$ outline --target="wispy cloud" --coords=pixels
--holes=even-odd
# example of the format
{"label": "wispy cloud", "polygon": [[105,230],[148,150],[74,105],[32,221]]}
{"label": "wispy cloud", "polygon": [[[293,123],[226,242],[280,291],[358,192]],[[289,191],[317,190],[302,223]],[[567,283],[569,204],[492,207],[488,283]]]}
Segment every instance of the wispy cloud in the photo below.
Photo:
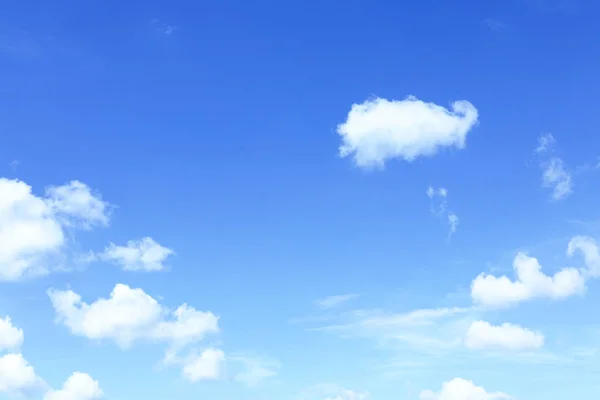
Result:
{"label": "wispy cloud", "polygon": [[548,132],[539,136],[537,146],[534,150],[540,158],[540,166],[542,170],[542,186],[552,190],[551,198],[556,201],[564,199],[573,193],[573,183],[572,174],[567,168],[561,157],[554,155],[548,157],[547,154],[556,152],[556,141],[553,135]]}
{"label": "wispy cloud", "polygon": [[507,29],[509,27],[506,23],[496,19],[491,18],[487,18],[483,20],[483,22],[490,30],[495,31],[499,31]]}
{"label": "wispy cloud", "polygon": [[329,309],[340,306],[345,303],[355,299],[359,297],[359,294],[345,294],[343,295],[338,295],[330,296],[323,298],[315,300],[315,304],[322,309]]}
{"label": "wispy cloud", "polygon": [[260,385],[265,381],[278,375],[281,365],[279,361],[269,358],[240,355],[236,355],[229,358],[229,360],[242,365],[241,371],[234,375],[235,380],[244,384],[249,387],[256,387]]}
{"label": "wispy cloud", "polygon": [[431,213],[439,217],[446,217],[449,229],[448,240],[450,240],[452,236],[456,231],[459,221],[459,217],[453,212],[448,210],[448,190],[442,187],[436,188],[430,185],[427,190],[426,193],[430,201],[430,207]]}
{"label": "wispy cloud", "polygon": [[404,313],[392,313],[380,310],[355,310],[349,313],[340,314],[338,320],[326,325],[311,328],[308,330],[325,332],[345,338],[360,338],[373,340],[379,345],[398,347],[408,347],[412,350],[427,352],[448,350],[462,344],[464,334],[475,317],[471,315],[473,309],[454,307],[449,308],[419,309]]}

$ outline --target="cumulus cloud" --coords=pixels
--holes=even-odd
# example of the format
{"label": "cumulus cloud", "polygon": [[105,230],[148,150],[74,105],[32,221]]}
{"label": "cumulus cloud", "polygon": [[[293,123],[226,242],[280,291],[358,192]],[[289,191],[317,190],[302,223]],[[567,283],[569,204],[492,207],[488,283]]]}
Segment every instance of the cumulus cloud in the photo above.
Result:
{"label": "cumulus cloud", "polygon": [[471,294],[473,301],[477,304],[489,307],[508,307],[524,301],[539,298],[563,299],[570,296],[584,293],[586,289],[584,275],[577,269],[569,267],[556,272],[552,277],[542,273],[541,266],[536,258],[530,257],[523,253],[518,253],[513,262],[513,268],[517,279],[513,280],[506,276],[498,277],[483,273],[478,276],[471,284]]}
{"label": "cumulus cloud", "polygon": [[383,167],[386,161],[397,158],[410,162],[417,158],[436,154],[440,149],[453,147],[460,149],[465,148],[466,136],[478,121],[478,111],[469,101],[457,101],[451,104],[451,110],[435,104],[423,102],[412,95],[403,100],[391,100],[376,98],[352,106],[345,122],[338,125],[337,130],[343,141],[339,149],[341,157],[353,156],[356,165],[360,167]]}
{"label": "cumulus cloud", "polygon": [[41,386],[42,382],[40,378],[36,374],[33,367],[28,362],[19,352],[14,354],[7,354],[1,357],[0,358],[0,393],[4,393],[12,395],[17,395],[25,393],[34,388]]}
{"label": "cumulus cloud", "polygon": [[184,303],[174,310],[168,309],[141,289],[133,288],[123,284],[117,284],[112,291],[109,298],[101,298],[90,304],[83,302],[81,296],[70,290],[63,291],[50,289],[48,293],[57,316],[57,321],[69,328],[72,334],[81,336],[96,340],[112,340],[123,348],[128,348],[135,342],[140,340],[161,341],[176,345],[183,345],[202,340],[206,334],[219,332],[218,317],[210,312],[199,311]]}
{"label": "cumulus cloud", "polygon": [[161,245],[149,237],[145,237],[140,240],[132,240],[127,242],[126,246],[118,246],[112,243],[98,257],[105,261],[113,262],[121,266],[123,270],[128,271],[148,271],[147,272],[164,270],[166,267],[164,263],[167,258],[175,253],[172,250]]}
{"label": "cumulus cloud", "polygon": [[8,316],[4,318],[0,318],[0,351],[4,351],[9,350],[9,351],[16,350],[20,348],[24,340],[24,335],[22,329],[13,326],[10,316],[9,318]]}
{"label": "cumulus cloud", "polygon": [[94,400],[99,399],[103,396],[103,392],[99,385],[99,383],[87,374],[79,372],[75,372],[67,379],[60,390],[51,390],[44,395],[44,400]]}
{"label": "cumulus cloud", "polygon": [[437,393],[430,390],[421,391],[420,400],[505,400],[512,399],[514,398],[502,392],[488,393],[483,387],[477,386],[471,381],[459,378],[455,378],[447,382],[443,383],[441,390]]}
{"label": "cumulus cloud", "polygon": [[51,289],[48,293],[56,313],[56,320],[69,329],[72,334],[94,340],[111,340],[123,349],[128,349],[137,342],[143,341],[162,343],[168,345],[163,363],[183,365],[183,375],[191,381],[202,380],[211,371],[215,371],[220,350],[211,350],[198,356],[181,357],[178,353],[188,346],[200,342],[206,335],[219,332],[218,317],[207,311],[199,311],[185,303],[174,309],[169,309],[139,288],[132,288],[123,284],[117,284],[108,298],[101,298],[92,303],[85,303],[78,294],[70,290],[63,291]]}
{"label": "cumulus cloud", "polygon": [[474,321],[470,326],[467,332],[465,340],[465,344],[468,348],[476,350],[491,349],[501,349],[517,351],[542,348],[544,344],[544,337],[541,333],[532,331],[517,325],[506,323],[496,326],[484,321]]}
{"label": "cumulus cloud", "polygon": [[108,223],[108,204],[93,195],[86,185],[77,181],[61,186],[49,187],[44,198],[33,195],[31,187],[22,181],[0,178],[0,247],[0,281],[15,281],[30,276],[40,275],[49,272],[48,262],[50,257],[57,255],[66,243],[65,228],[78,226],[88,228],[95,225]]}
{"label": "cumulus cloud", "polygon": [[203,351],[200,355],[191,357],[186,360],[181,374],[188,380],[193,383],[203,380],[216,380],[220,378],[222,373],[225,357],[224,352],[218,349],[210,348]]}
{"label": "cumulus cloud", "polygon": [[315,304],[322,309],[330,309],[341,305],[345,303],[354,299],[358,298],[360,296],[357,294],[347,294],[343,295],[338,295],[330,296],[323,298],[315,300]]}
{"label": "cumulus cloud", "polygon": [[[21,353],[11,353],[0,357],[0,394],[4,393],[10,396],[41,398],[41,394],[45,391],[44,400],[95,400],[102,397],[102,391],[97,382],[85,373],[77,372],[67,379],[61,390],[56,391],[48,388],[48,386],[36,373],[33,366],[25,359]],[[0,342],[8,345],[0,349],[19,347],[23,344],[23,331],[13,326],[10,317],[0,320]]]}

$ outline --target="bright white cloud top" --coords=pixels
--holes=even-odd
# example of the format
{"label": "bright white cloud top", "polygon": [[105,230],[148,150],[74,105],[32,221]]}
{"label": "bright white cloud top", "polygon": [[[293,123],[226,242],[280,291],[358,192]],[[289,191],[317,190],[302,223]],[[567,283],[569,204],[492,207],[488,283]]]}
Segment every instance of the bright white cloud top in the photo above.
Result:
{"label": "bright white cloud top", "polygon": [[468,348],[476,350],[493,349],[502,349],[516,351],[541,348],[544,344],[544,337],[541,333],[532,331],[517,325],[506,323],[496,326],[484,321],[474,321],[470,326],[467,332],[465,340],[465,344]]}
{"label": "bright white cloud top", "polygon": [[174,254],[174,251],[161,245],[149,237],[145,237],[140,240],[129,240],[125,246],[119,246],[112,243],[99,256],[100,259],[118,264],[126,271],[144,271],[148,272],[164,270],[166,267],[164,263],[168,257]]}
{"label": "bright white cloud top", "polygon": [[54,186],[47,189],[45,197],[39,197],[32,193],[32,188],[23,181],[0,178],[0,250],[0,281],[15,281],[27,277],[45,274],[50,270],[49,258],[58,255],[67,241],[65,230],[70,227],[89,228],[93,226],[109,224],[109,205],[91,192],[88,186],[78,181],[74,181],[62,186]]}
{"label": "bright white cloud top", "polygon": [[10,317],[6,317],[4,318],[0,318],[0,352],[9,350],[10,351],[16,350],[20,348],[23,343],[24,339],[24,335],[22,329],[17,328],[13,325]]}
{"label": "bright white cloud top", "polygon": [[583,294],[586,290],[585,279],[580,270],[570,267],[562,269],[551,276],[544,274],[537,259],[522,253],[518,253],[513,262],[513,268],[517,279],[513,280],[506,276],[497,277],[489,274],[481,273],[471,284],[471,294],[473,301],[477,304],[488,307],[507,307],[516,305],[521,302],[537,298],[563,299],[570,296]]}
{"label": "bright white cloud top", "polygon": [[223,368],[225,361],[225,353],[219,349],[209,348],[197,356],[193,356],[185,360],[182,372],[182,375],[189,381],[193,383],[204,380],[216,380],[220,378],[223,372]]}
{"label": "bright white cloud top", "polygon": [[457,101],[451,104],[451,111],[437,104],[423,102],[412,95],[403,100],[391,100],[376,98],[352,106],[345,122],[337,126],[337,131],[343,140],[339,150],[342,157],[353,156],[356,165],[360,167],[383,167],[386,161],[397,158],[410,162],[419,157],[432,156],[443,148],[464,148],[467,135],[478,122],[478,111],[469,101]]}
{"label": "bright white cloud top", "polygon": [[90,304],[83,302],[81,296],[70,290],[62,291],[53,289],[48,292],[59,322],[66,326],[73,334],[96,340],[112,340],[123,348],[128,348],[136,342],[141,340],[154,341],[161,341],[176,345],[184,345],[202,340],[206,334],[219,332],[218,317],[210,312],[199,311],[184,303],[174,310],[168,309],[141,289],[133,288],[123,284],[117,284],[110,294],[109,298],[101,298]]}
{"label": "bright white cloud top", "polygon": [[500,392],[488,393],[483,387],[477,386],[471,381],[459,378],[455,378],[443,384],[441,390],[437,393],[430,390],[423,391],[420,395],[420,400],[508,400],[514,398],[507,394]]}
{"label": "bright white cloud top", "polygon": [[[11,397],[22,398],[41,398],[41,393],[45,392],[43,400],[93,400],[100,399],[103,394],[98,382],[86,373],[74,372],[65,382],[61,390],[53,390],[37,375],[33,366],[25,359],[21,353],[9,353],[0,357],[0,394],[6,394]],[[23,342],[23,330],[12,326],[10,316],[0,320],[4,322],[0,334],[0,342],[6,343],[11,342],[20,346]]]}
{"label": "bright white cloud top", "polygon": [[58,390],[52,390],[46,393],[43,400],[94,400],[99,399],[103,396],[103,392],[99,385],[99,383],[86,373],[76,372],[69,377],[63,385],[62,389]]}

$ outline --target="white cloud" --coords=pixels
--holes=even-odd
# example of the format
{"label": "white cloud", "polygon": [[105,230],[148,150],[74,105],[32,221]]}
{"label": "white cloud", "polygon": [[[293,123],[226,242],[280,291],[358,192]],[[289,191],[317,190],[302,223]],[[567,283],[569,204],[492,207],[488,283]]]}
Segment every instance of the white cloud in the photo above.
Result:
{"label": "white cloud", "polygon": [[[11,396],[41,398],[41,393],[45,390],[44,400],[95,400],[102,397],[102,391],[97,382],[85,373],[76,372],[65,382],[62,389],[57,391],[48,388],[47,384],[38,376],[33,368],[21,353],[11,353],[0,357],[0,393],[5,393]],[[1,349],[20,347],[23,343],[23,331],[13,326],[10,317],[0,320],[0,338],[6,346]]]}
{"label": "white cloud", "polygon": [[587,269],[586,271],[589,277],[600,277],[600,252],[596,242],[593,238],[582,236],[577,236],[572,238],[568,245],[567,254],[572,257],[578,250],[583,254]]}
{"label": "white cloud", "polygon": [[174,254],[173,250],[162,246],[150,237],[145,237],[138,241],[132,240],[127,242],[126,246],[118,246],[111,243],[99,256],[102,260],[113,262],[121,266],[123,270],[130,271],[160,271],[165,269],[164,261],[170,256]]}
{"label": "white cloud", "polygon": [[454,233],[456,232],[457,227],[459,223],[459,218],[456,214],[452,213],[449,213],[448,216],[448,223],[450,230],[449,234],[450,236]]}
{"label": "white cloud", "polygon": [[42,381],[36,374],[33,367],[29,364],[25,358],[20,354],[7,354],[1,357],[0,358],[0,393],[15,394],[21,394],[42,385]]}
{"label": "white cloud", "polygon": [[455,378],[447,382],[443,383],[441,390],[436,393],[430,390],[421,391],[420,400],[491,400],[512,399],[514,398],[502,392],[489,393],[482,387],[477,386],[471,381],[459,378]]}
{"label": "white cloud", "polygon": [[357,167],[383,167],[387,160],[399,158],[410,162],[419,157],[434,155],[440,149],[454,147],[460,149],[464,148],[467,134],[478,121],[478,111],[469,101],[457,101],[452,104],[452,111],[433,103],[426,103],[411,95],[403,100],[389,100],[377,98],[353,105],[344,123],[338,125],[337,132],[342,138],[342,144],[339,149],[341,158],[352,154]]}
{"label": "white cloud", "polygon": [[16,350],[20,348],[22,344],[24,339],[24,335],[22,329],[17,328],[13,325],[10,317],[5,317],[4,319],[0,318],[0,351],[12,350]]}
{"label": "white cloud", "polygon": [[556,141],[552,134],[548,133],[547,134],[543,134],[538,137],[538,145],[535,150],[536,153],[543,153],[549,151],[553,149],[556,143]]}
{"label": "white cloud", "polygon": [[21,181],[0,178],[0,246],[0,281],[15,281],[30,276],[40,275],[49,272],[49,259],[58,254],[66,242],[64,228],[70,226],[89,227],[100,223],[105,225],[108,221],[107,204],[90,194],[89,187],[79,182],[75,181],[63,186],[48,188],[47,197],[39,197],[33,194],[30,186]]}
{"label": "white cloud", "polygon": [[243,371],[236,374],[235,376],[235,380],[243,383],[249,387],[256,387],[264,381],[277,375],[280,368],[280,365],[278,361],[269,359],[245,357],[234,357],[230,359],[242,364],[244,367]]}
{"label": "white cloud", "polygon": [[468,329],[465,340],[465,344],[468,348],[477,350],[488,349],[503,349],[516,351],[541,348],[544,344],[544,337],[541,333],[532,331],[517,325],[506,323],[496,326],[484,321],[474,321]]}
{"label": "white cloud", "polygon": [[186,361],[183,367],[182,373],[184,377],[193,383],[203,380],[216,380],[220,378],[222,373],[225,357],[225,356],[222,350],[210,348],[203,351],[200,355],[191,357]]}
{"label": "white cloud", "polygon": [[536,258],[530,257],[523,253],[518,253],[513,262],[516,280],[512,280],[506,276],[498,277],[482,273],[471,283],[471,294],[473,301],[477,304],[489,307],[505,307],[515,305],[523,301],[538,298],[562,299],[570,296],[584,293],[586,289],[584,276],[575,268],[565,268],[559,271],[552,276],[545,275],[541,270],[541,266]]}
{"label": "white cloud", "polygon": [[404,345],[412,351],[417,350],[429,352],[443,351],[462,346],[464,335],[471,321],[470,317],[466,315],[470,309],[456,308],[420,309],[405,313],[391,313],[378,310],[360,310],[344,313],[340,316],[340,322],[310,329],[314,331],[322,331],[338,335],[343,338],[361,337],[371,339],[380,344],[388,343],[396,347]]}
{"label": "white cloud", "polygon": [[108,203],[101,200],[100,195],[94,195],[89,187],[80,181],[75,180],[61,186],[51,186],[46,190],[47,202],[55,214],[66,217],[65,223],[70,224],[76,224],[86,228],[96,225],[106,226],[109,222],[110,207]]}
{"label": "white cloud", "polygon": [[147,294],[141,289],[135,289],[123,284],[117,284],[112,291],[108,299],[101,298],[90,304],[83,302],[81,296],[70,290],[62,291],[50,289],[48,293],[57,316],[57,321],[68,327],[73,334],[96,340],[111,340],[117,343],[121,348],[127,348],[135,342],[140,340],[163,341],[175,346],[182,346],[202,340],[206,334],[219,332],[218,317],[210,312],[199,311],[188,305],[184,304],[173,310],[164,307],[155,299]]}
{"label": "white cloud", "polygon": [[[573,191],[573,183],[572,174],[565,168],[563,160],[558,157],[554,157],[550,158],[542,157],[540,165],[543,171],[542,176],[542,186],[548,188],[552,188],[552,199],[557,201],[568,197]],[[547,133],[538,137],[538,145],[534,151],[540,155],[553,151],[556,146],[556,141],[552,134]]]}
{"label": "white cloud", "polygon": [[103,392],[100,387],[98,381],[95,380],[87,374],[79,372],[75,372],[67,379],[60,390],[51,390],[44,395],[44,400],[94,400],[99,399],[103,396]]}
{"label": "white cloud", "polygon": [[338,306],[351,300],[358,298],[360,296],[357,294],[347,294],[343,295],[338,295],[330,296],[320,299],[316,299],[315,303],[319,308],[324,309],[330,309]]}
{"label": "white cloud", "polygon": [[552,188],[552,198],[555,200],[560,200],[565,198],[573,192],[572,175],[565,169],[563,161],[559,158],[555,157],[545,164],[542,179],[544,187]]}
{"label": "white cloud", "polygon": [[453,212],[448,210],[448,189],[441,187],[437,189],[430,185],[426,192],[427,195],[431,201],[431,212],[439,217],[446,217],[449,229],[448,238],[449,238],[456,232],[459,222],[459,217]]}

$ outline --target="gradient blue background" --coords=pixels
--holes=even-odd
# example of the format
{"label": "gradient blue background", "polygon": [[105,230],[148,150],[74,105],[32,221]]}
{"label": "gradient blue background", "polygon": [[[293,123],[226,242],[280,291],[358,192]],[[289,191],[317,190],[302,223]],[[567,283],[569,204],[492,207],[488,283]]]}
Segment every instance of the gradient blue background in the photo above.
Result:
{"label": "gradient blue background", "polygon": [[[374,399],[416,399],[421,389],[438,389],[442,382],[459,375],[493,391],[503,391],[528,400],[560,400],[600,395],[600,364],[597,357],[585,365],[528,365],[484,359],[466,362],[442,360],[426,368],[396,368],[391,377],[381,368],[399,355],[368,340],[344,340],[290,321],[314,313],[313,299],[332,294],[361,293],[353,307],[380,308],[399,312],[428,307],[468,305],[470,280],[492,266],[509,271],[515,249],[528,249],[550,272],[562,266],[568,238],[576,234],[599,234],[598,174],[576,174],[574,194],[564,202],[549,202],[549,192],[541,188],[540,168],[533,152],[539,134],[552,131],[565,162],[573,168],[596,160],[600,143],[597,100],[600,95],[600,3],[591,0],[421,1],[67,1],[21,1],[0,4],[0,174],[24,180],[40,195],[45,186],[79,179],[101,192],[104,199],[118,206],[109,227],[76,236],[82,251],[147,235],[176,251],[170,273],[129,275],[110,265],[95,264],[84,272],[52,275],[36,281],[0,285],[0,315],[8,315],[26,332],[23,352],[38,374],[57,387],[76,369],[99,379],[108,400],[145,399],[293,399],[307,387],[324,381],[371,392]],[[281,360],[282,368],[275,381],[251,390],[233,382],[185,383],[175,370],[155,370],[163,348],[142,345],[124,353],[111,343],[90,343],[53,324],[54,313],[44,290],[71,287],[89,302],[107,295],[117,281],[141,288],[173,307],[183,302],[218,313],[223,332],[218,338],[225,350],[256,352]],[[448,151],[410,163],[392,160],[383,171],[362,171],[336,153],[341,140],[335,131],[353,104],[374,95],[399,100],[410,94],[446,106],[455,100],[469,100],[480,112],[480,123],[469,135],[465,151]],[[586,331],[600,324],[598,284],[591,281],[587,297],[530,304],[506,314],[513,322],[544,330],[550,349],[560,335],[597,347]],[[446,224],[431,215],[425,191],[428,185],[448,187],[450,207],[460,216],[459,229],[448,244]]]}

